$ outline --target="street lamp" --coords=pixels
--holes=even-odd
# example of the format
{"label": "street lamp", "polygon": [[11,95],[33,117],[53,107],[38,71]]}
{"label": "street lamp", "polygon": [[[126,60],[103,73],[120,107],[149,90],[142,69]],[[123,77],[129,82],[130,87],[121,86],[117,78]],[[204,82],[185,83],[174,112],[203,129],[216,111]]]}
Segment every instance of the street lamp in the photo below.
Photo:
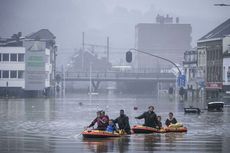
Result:
{"label": "street lamp", "polygon": [[226,4],[223,3],[219,4],[214,4],[214,6],[230,6],[230,4]]}
{"label": "street lamp", "polygon": [[131,53],[132,50],[138,52],[151,56],[153,56],[153,57],[161,59],[166,61],[172,64],[178,69],[179,75],[180,76],[182,74],[178,66],[172,61],[166,58],[161,57],[147,52],[143,51],[133,48],[130,48],[132,49],[128,49],[130,50],[126,52],[126,61],[129,63],[133,62],[132,61],[132,51]]}
{"label": "street lamp", "polygon": [[126,61],[129,63],[133,62],[132,61],[132,51],[131,53],[132,50],[138,52],[151,56],[157,58],[164,60],[174,65],[178,70],[179,75],[178,78],[181,79],[181,76],[182,74],[178,66],[172,61],[166,58],[161,57],[147,52],[143,51],[133,48],[130,48],[132,49],[128,49],[130,50],[126,52]]}

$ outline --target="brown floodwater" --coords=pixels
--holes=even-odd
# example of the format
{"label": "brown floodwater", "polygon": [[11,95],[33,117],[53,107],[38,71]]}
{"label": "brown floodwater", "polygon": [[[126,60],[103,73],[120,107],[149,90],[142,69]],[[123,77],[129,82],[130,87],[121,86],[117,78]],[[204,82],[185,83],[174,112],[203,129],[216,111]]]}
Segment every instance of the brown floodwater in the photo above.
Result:
{"label": "brown floodwater", "polygon": [[[166,98],[155,99],[151,96],[121,95],[116,95],[111,94],[107,95],[90,96],[86,95],[70,95],[64,98],[40,99],[0,99],[0,153],[69,153],[84,152],[88,153],[93,152],[128,152],[132,153],[151,152],[183,152],[201,153],[205,152],[210,153],[229,152],[230,148],[230,107],[226,106],[223,112],[208,112],[204,109],[200,115],[192,114],[184,114],[183,110],[184,106],[184,102],[170,101]],[[124,109],[126,114],[129,116],[131,125],[142,124],[144,120],[135,120],[134,117],[146,111],[149,105],[154,105],[156,114],[162,116],[162,122],[166,119],[168,112],[173,112],[178,121],[184,124],[188,129],[187,133],[146,134],[135,134],[118,138],[102,139],[83,139],[81,133],[84,127],[88,125],[96,116],[96,111],[102,109],[106,111],[110,118],[116,118],[119,114],[119,109]],[[139,109],[134,110],[134,106]]]}

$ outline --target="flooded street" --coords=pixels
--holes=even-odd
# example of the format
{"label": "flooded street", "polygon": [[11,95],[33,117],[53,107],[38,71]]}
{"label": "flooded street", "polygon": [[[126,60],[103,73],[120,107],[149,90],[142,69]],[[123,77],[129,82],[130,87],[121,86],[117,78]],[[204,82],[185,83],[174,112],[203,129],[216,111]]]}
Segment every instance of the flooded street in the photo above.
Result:
{"label": "flooded street", "polygon": [[[207,152],[211,153],[222,152],[228,152],[230,148],[229,144],[230,140],[230,107],[225,107],[223,112],[207,112],[205,109],[200,115],[188,114],[184,114],[183,110],[184,106],[183,102],[168,101],[167,99],[155,99],[149,96],[121,95],[101,95],[89,97],[88,95],[69,95],[64,98],[48,99],[0,99],[0,153],[27,153],[36,152],[61,153],[92,152],[128,152],[132,153],[139,152],[192,152]],[[119,116],[119,110],[123,108],[129,117],[131,126],[138,124],[142,124],[143,120],[138,121],[133,118],[138,115],[147,110],[148,105],[154,105],[157,115],[161,115],[163,124],[169,112],[174,112],[175,116],[179,122],[183,123],[188,129],[187,133],[146,134],[134,134],[130,136],[125,136],[120,138],[106,139],[83,139],[81,133],[84,127],[88,125],[95,118],[97,110],[105,110],[109,117],[113,119]],[[138,110],[134,110],[134,107],[138,107]]]}

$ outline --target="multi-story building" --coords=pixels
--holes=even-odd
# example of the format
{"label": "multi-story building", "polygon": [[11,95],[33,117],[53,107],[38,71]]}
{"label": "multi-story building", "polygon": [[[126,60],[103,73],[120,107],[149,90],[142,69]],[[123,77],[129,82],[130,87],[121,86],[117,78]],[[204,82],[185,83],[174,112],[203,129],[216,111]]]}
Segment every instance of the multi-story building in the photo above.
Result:
{"label": "multi-story building", "polygon": [[[221,93],[223,89],[223,64],[224,64],[223,60],[225,49],[225,43],[224,38],[228,36],[230,33],[230,18],[226,21],[218,26],[200,39],[199,39],[197,43],[198,49],[198,65],[199,73],[197,74],[203,75],[203,77],[205,81],[205,85],[206,93],[205,95],[206,101],[211,101],[220,99]],[[224,66],[224,70],[228,67]]]}
{"label": "multi-story building", "polygon": [[189,50],[184,53],[184,62],[183,60],[184,73],[186,77],[186,82],[185,87],[187,87],[187,85],[190,85],[190,81],[194,80],[196,78],[197,64],[197,50],[195,49],[191,50]]}
{"label": "multi-story building", "polygon": [[21,33],[14,35],[8,39],[0,39],[0,44],[0,96],[14,96],[19,97],[28,96],[36,96],[44,94],[47,96],[54,93],[55,86],[55,82],[54,78],[55,74],[56,52],[56,48],[53,34],[46,29],[44,29],[25,37],[26,38],[21,37]]}
{"label": "multi-story building", "polygon": [[[188,102],[194,102],[194,101],[198,102],[203,101],[204,85],[204,80],[201,73],[201,68],[199,68],[198,65],[200,65],[200,67],[202,67],[204,63],[200,60],[204,58],[204,54],[200,52],[202,51],[194,47],[194,49],[192,50],[186,51],[184,54],[184,59],[183,63],[184,69],[184,73],[186,77],[186,83],[185,88],[187,92],[187,98]],[[189,103],[190,106],[197,107],[199,108],[202,107],[201,103]],[[199,55],[199,59],[198,57]]]}
{"label": "multi-story building", "polygon": [[230,97],[230,35],[228,35],[224,38],[223,39],[223,52],[224,50],[223,57],[223,100],[225,101],[229,101]]}
{"label": "multi-story building", "polygon": [[[169,16],[165,17],[158,15],[156,19],[156,23],[140,23],[136,25],[135,30],[135,48],[139,50],[145,51],[152,54],[161,56],[169,59],[176,63],[182,64],[181,61],[183,61],[183,54],[185,50],[191,49],[191,33],[192,29],[190,24],[179,24],[179,20],[177,17],[176,23],[173,23],[173,19]],[[136,67],[140,69],[155,69],[159,71],[159,69],[172,67],[173,66],[166,62],[159,59],[148,56],[141,53],[137,53],[137,60]]]}
{"label": "multi-story building", "polygon": [[0,96],[6,96],[10,94],[10,93],[15,94],[23,94],[21,89],[24,89],[25,87],[25,81],[24,77],[25,71],[25,48],[23,47],[17,46],[19,47],[0,47]]}

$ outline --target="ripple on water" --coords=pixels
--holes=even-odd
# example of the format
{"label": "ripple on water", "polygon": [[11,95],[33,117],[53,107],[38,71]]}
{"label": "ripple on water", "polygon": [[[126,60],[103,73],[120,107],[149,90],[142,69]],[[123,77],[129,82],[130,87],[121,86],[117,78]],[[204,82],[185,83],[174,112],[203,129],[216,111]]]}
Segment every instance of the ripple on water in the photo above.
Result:
{"label": "ripple on water", "polygon": [[[18,101],[14,100],[10,105],[6,103],[0,103],[0,153],[18,152],[51,152],[55,153],[76,152],[127,152],[134,153],[146,151],[163,152],[223,152],[228,151],[230,139],[230,120],[229,116],[230,108],[225,108],[224,112],[205,112],[198,115],[190,115],[184,114],[180,106],[176,103],[164,101],[154,100],[150,98],[120,98],[98,97],[96,100],[90,101],[86,98],[59,99],[56,101],[47,99],[39,102],[34,102],[23,100]],[[171,133],[163,134],[147,134],[133,135],[116,139],[98,140],[84,140],[80,134],[84,126],[88,125],[95,116],[97,110],[104,109],[111,118],[117,117],[120,109],[125,109],[126,114],[129,115],[131,125],[137,124],[134,117],[142,113],[150,105],[156,106],[156,113],[162,116],[163,123],[169,112],[173,111],[178,121],[183,123],[188,129],[188,133],[179,133],[175,134]],[[133,109],[134,105],[138,107],[138,111]],[[79,107],[79,102],[83,103]],[[17,102],[17,106],[13,104]]]}

